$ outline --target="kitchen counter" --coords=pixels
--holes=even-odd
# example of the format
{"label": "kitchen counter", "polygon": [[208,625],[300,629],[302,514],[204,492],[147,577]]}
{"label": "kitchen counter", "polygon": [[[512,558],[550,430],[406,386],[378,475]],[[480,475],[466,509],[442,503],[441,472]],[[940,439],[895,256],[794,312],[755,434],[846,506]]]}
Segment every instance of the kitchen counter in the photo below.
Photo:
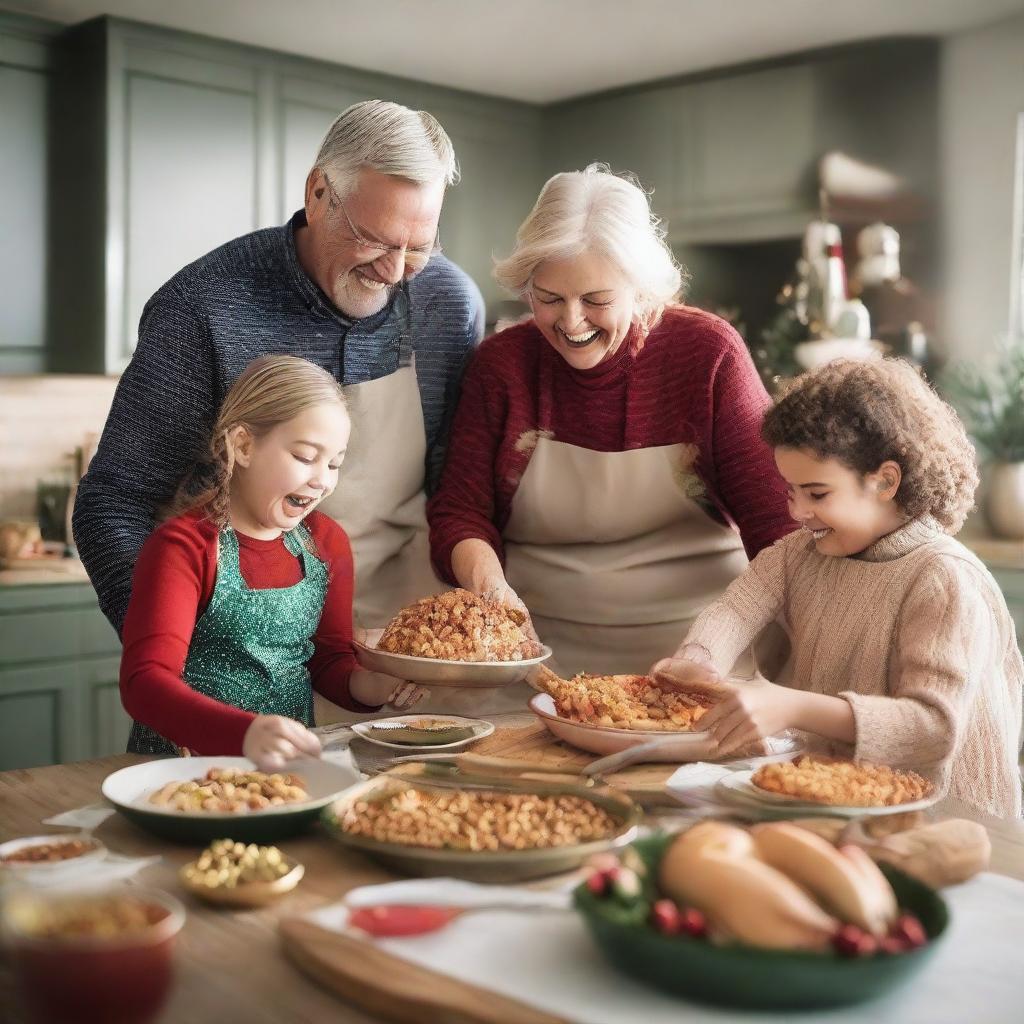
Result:
{"label": "kitchen counter", "polygon": [[63,558],[59,559],[21,559],[11,566],[1,563],[4,567],[0,569],[0,587],[35,585],[89,583],[89,578],[82,562],[76,558]]}
{"label": "kitchen counter", "polygon": [[[315,984],[291,965],[278,943],[277,922],[339,899],[352,887],[391,880],[392,874],[313,832],[280,844],[285,852],[306,865],[306,875],[296,890],[279,903],[260,910],[234,912],[207,907],[184,893],[176,879],[177,868],[195,857],[197,847],[172,845],[138,829],[115,814],[96,833],[115,852],[131,855],[161,854],[164,861],[145,870],[139,879],[177,894],[187,906],[188,920],[179,941],[177,982],[159,1022],[247,1021],[251,1024],[304,1024],[332,1020],[350,1024],[366,1024],[378,1020]],[[53,814],[97,801],[102,780],[111,771],[146,759],[130,754],[73,764],[0,773],[0,840],[48,831],[39,821]],[[502,727],[474,751],[496,756],[527,757],[539,763],[577,767],[594,757],[554,742],[539,723],[512,728]],[[1024,880],[1024,823],[983,819],[993,844],[992,870]],[[648,765],[626,770],[610,777],[613,784],[654,794],[675,768],[670,765]],[[373,957],[387,973],[407,971],[409,965],[377,950]],[[10,1005],[12,980],[0,964],[0,1004]],[[524,1015],[492,1016],[493,1021],[552,1019],[526,1010]],[[939,809],[946,816],[980,817],[948,803]],[[491,1011],[501,1004],[496,996]]]}

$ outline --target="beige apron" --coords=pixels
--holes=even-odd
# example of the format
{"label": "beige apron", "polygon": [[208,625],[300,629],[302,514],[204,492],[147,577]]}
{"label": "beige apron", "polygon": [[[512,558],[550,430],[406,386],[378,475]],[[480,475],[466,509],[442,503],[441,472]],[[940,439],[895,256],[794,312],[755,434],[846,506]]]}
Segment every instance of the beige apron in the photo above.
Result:
{"label": "beige apron", "polygon": [[530,610],[540,639],[551,646],[560,673],[643,673],[659,658],[670,656],[683,639],[691,621],[748,565],[738,533],[711,518],[691,496],[702,486],[693,469],[695,446],[680,444],[615,452],[599,452],[541,437],[516,492],[505,536],[508,582]]}
{"label": "beige apron", "polygon": [[[399,369],[389,376],[343,388],[353,426],[350,442],[335,489],[318,508],[338,521],[348,534],[352,547],[355,570],[354,593],[354,618],[357,625],[368,629],[382,627],[403,607],[423,597],[448,588],[435,577],[430,561],[424,490],[426,439],[412,347],[402,334]],[[315,694],[316,719],[319,724],[360,718]]]}

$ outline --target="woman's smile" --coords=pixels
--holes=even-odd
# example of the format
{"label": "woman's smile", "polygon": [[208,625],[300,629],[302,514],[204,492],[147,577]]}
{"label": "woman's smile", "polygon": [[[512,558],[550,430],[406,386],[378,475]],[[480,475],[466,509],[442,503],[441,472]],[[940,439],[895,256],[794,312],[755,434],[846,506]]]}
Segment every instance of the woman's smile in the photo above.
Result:
{"label": "woman's smile", "polygon": [[567,332],[562,328],[558,328],[559,332],[566,343],[574,348],[584,348],[596,340],[598,340],[602,333],[599,329],[594,328],[584,331],[571,334]]}

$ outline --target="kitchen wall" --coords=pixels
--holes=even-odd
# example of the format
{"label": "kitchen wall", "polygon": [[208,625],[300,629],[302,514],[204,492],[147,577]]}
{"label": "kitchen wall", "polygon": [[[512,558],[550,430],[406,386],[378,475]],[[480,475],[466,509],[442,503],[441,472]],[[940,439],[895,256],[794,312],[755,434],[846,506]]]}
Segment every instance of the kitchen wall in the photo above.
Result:
{"label": "kitchen wall", "polygon": [[100,432],[109,410],[117,380],[111,377],[88,375],[36,375],[20,377],[0,375],[0,518],[34,518],[37,481],[53,477],[71,468],[70,457],[76,447],[85,445]]}
{"label": "kitchen wall", "polygon": [[992,350],[996,338],[1008,331],[1011,303],[1011,277],[1013,273],[1015,161],[1018,121],[1024,113],[1024,14],[952,37],[942,46],[940,80],[941,163],[943,191],[942,211],[945,323],[950,356],[955,359],[975,359]]}

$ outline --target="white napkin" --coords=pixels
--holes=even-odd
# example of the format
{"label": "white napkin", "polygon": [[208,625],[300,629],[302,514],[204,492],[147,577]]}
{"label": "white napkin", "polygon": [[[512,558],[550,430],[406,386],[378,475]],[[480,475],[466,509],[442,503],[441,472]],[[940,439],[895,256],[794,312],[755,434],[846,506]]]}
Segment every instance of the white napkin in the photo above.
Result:
{"label": "white napkin", "polygon": [[101,802],[83,806],[42,820],[42,824],[76,828],[88,831],[92,831],[117,811],[108,804]]}
{"label": "white napkin", "polygon": [[350,891],[343,900],[315,910],[307,915],[307,919],[324,928],[340,931],[347,927],[349,910],[357,907],[395,905],[436,906],[471,908],[478,907],[515,909],[525,907],[540,910],[567,910],[570,906],[570,890],[577,884],[575,880],[556,889],[532,890],[509,886],[482,885],[451,878],[416,878],[377,885],[359,887]]}
{"label": "white napkin", "polygon": [[127,857],[107,851],[103,858],[84,861],[71,860],[42,867],[38,870],[26,869],[0,874],[0,891],[7,887],[56,888],[72,888],[76,890],[106,886],[114,882],[130,879],[143,869],[162,860],[158,855],[146,857]]}
{"label": "white napkin", "polygon": [[715,788],[719,780],[731,774],[734,769],[724,765],[706,762],[693,762],[679,767],[665,783],[666,790],[683,805],[699,806],[711,803],[716,804],[720,802],[715,793]]}

